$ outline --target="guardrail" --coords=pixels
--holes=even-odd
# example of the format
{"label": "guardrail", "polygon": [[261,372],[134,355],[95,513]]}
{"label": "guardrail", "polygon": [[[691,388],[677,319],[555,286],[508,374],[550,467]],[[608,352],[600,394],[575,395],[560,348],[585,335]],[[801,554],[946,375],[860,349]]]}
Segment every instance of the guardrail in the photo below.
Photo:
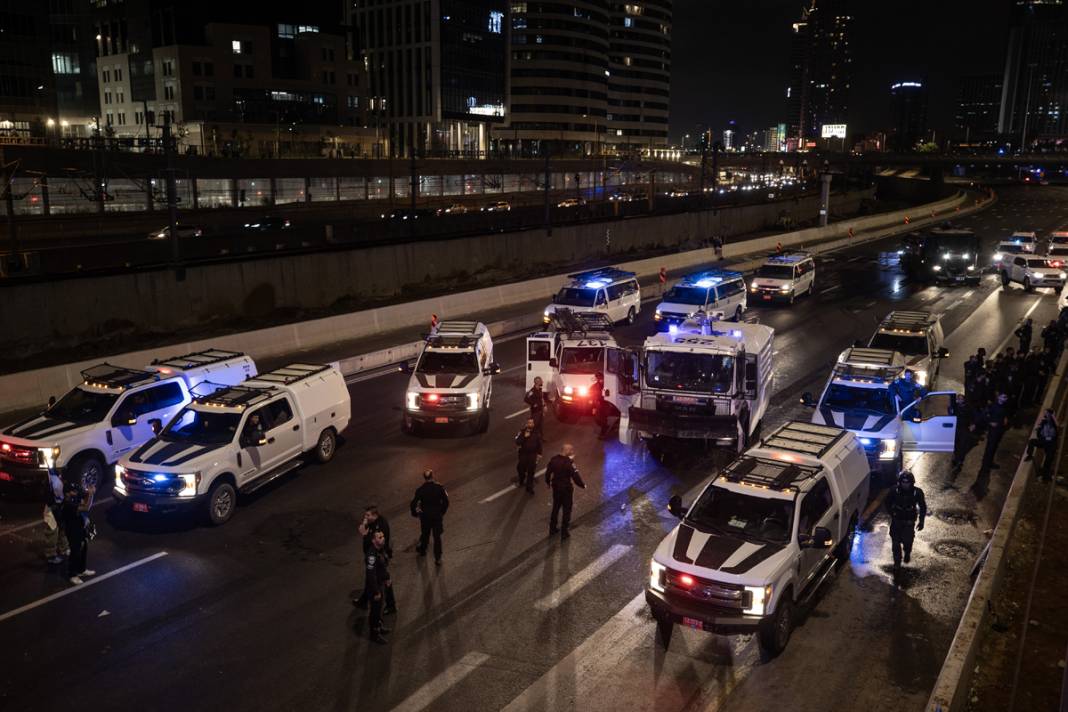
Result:
{"label": "guardrail", "polygon": [[[485,288],[367,310],[112,356],[107,361],[138,368],[154,360],[210,348],[222,348],[242,351],[262,360],[427,324],[431,314],[452,318],[540,300],[545,302],[566,282],[566,273],[531,280]],[[944,219],[949,214],[962,215],[981,206],[962,207],[970,200],[968,194],[960,193],[951,198],[906,210],[843,221],[832,225],[726,244],[723,249],[724,258],[767,253],[780,243],[785,247],[815,246],[812,251],[821,251],[877,239]],[[9,411],[36,407],[81,382],[80,371],[103,360],[101,358],[0,376],[0,410]],[[647,282],[654,280],[662,267],[675,274],[718,260],[714,248],[707,248],[616,264],[621,269],[632,271]],[[345,376],[412,358],[421,342],[412,342],[343,359],[340,363]],[[534,313],[520,319],[489,324],[494,336],[540,325],[540,314]],[[919,221],[910,218],[917,215],[926,216]]]}
{"label": "guardrail", "polygon": [[[1016,471],[988,546],[986,559],[974,584],[950,647],[927,704],[927,712],[959,712],[967,702],[982,632],[988,628],[990,617],[1004,577],[1007,550],[1014,533],[1027,490],[1034,478],[1034,461],[1028,461],[1022,457]],[[1068,366],[1068,350],[1061,357],[1056,372],[1048,385],[1046,395],[1031,431],[1037,427],[1045,410],[1056,405],[1063,407],[1068,389],[1065,373]]]}

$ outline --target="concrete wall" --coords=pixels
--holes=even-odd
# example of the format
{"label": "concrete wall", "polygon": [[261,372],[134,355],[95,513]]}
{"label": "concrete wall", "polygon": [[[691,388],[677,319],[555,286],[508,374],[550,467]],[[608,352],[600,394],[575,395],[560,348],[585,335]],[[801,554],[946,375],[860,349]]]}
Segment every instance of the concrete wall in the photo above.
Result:
{"label": "concrete wall", "polygon": [[[0,332],[5,335],[6,356],[24,356],[125,335],[127,343],[159,340],[159,335],[212,327],[247,330],[250,324],[263,325],[341,310],[345,304],[443,289],[468,289],[479,284],[479,275],[498,282],[517,276],[553,273],[564,266],[599,256],[623,256],[637,249],[679,247],[707,240],[713,234],[732,236],[772,227],[784,213],[796,221],[813,219],[818,210],[818,198],[808,198],[755,206],[567,226],[554,229],[551,236],[537,230],[403,244],[197,266],[187,269],[185,281],[177,282],[171,271],[147,271],[53,282],[9,285],[1,289]],[[833,211],[840,214],[854,213],[871,192],[861,191],[834,198]]]}
{"label": "concrete wall", "polygon": [[[109,356],[109,362],[138,368],[152,360],[214,347],[243,351],[260,360],[396,330],[425,325],[428,314],[435,313],[447,318],[458,318],[478,312],[540,300],[541,304],[565,282],[567,273],[553,273],[549,276],[498,286],[456,292],[432,298],[197,341],[173,342],[164,347]],[[723,250],[726,258],[765,253],[780,242],[785,246],[811,246],[819,242],[818,252],[879,238],[906,229],[913,229],[968,210],[972,198],[961,195],[922,207],[924,215],[937,214],[904,226],[904,217],[914,211],[901,211],[839,222],[824,228],[815,228],[727,244]],[[40,406],[51,395],[59,395],[81,381],[80,371],[104,359],[94,359],[0,376],[0,412]],[[715,261],[715,254],[711,247],[616,264],[621,268],[636,272],[640,278],[653,279],[661,267],[676,273]],[[420,344],[404,343],[372,353],[354,354],[340,363],[343,374],[357,373],[411,358]],[[495,336],[540,324],[540,315],[535,310],[526,317],[489,325]]]}

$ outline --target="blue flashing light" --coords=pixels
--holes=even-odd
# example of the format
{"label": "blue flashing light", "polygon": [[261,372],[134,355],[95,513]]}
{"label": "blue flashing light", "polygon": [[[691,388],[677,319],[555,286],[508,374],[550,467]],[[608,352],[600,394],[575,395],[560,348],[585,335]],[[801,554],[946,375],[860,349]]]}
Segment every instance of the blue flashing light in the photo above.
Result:
{"label": "blue flashing light", "polygon": [[860,438],[860,443],[864,446],[868,446],[872,445],[872,440],[869,438]]}
{"label": "blue flashing light", "polygon": [[603,281],[595,280],[586,282],[586,288],[597,288],[604,287],[607,283]]}
{"label": "blue flashing light", "polygon": [[670,334],[674,335],[678,333],[678,326],[675,324],[670,324],[668,330]]}
{"label": "blue flashing light", "polygon": [[742,331],[737,329],[730,331],[730,335],[735,338],[742,338]]}
{"label": "blue flashing light", "polygon": [[168,475],[162,474],[156,474],[151,478],[156,482],[163,482],[169,479]]}
{"label": "blue flashing light", "polygon": [[702,288],[709,288],[722,281],[721,278],[710,278],[702,279],[696,282],[696,286]]}

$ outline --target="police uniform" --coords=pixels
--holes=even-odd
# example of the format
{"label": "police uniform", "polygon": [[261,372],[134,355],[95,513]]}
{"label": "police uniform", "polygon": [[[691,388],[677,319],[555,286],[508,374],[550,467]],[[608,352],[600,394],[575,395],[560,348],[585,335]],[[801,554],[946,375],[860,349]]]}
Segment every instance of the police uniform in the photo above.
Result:
{"label": "police uniform", "polygon": [[440,484],[432,480],[427,480],[417,489],[410,506],[412,514],[420,519],[421,531],[419,542],[417,546],[417,553],[421,555],[425,554],[431,535],[433,535],[435,561],[440,563],[442,555],[443,518],[449,506],[449,499],[446,489]]}
{"label": "police uniform", "polygon": [[534,428],[537,433],[541,434],[545,407],[548,403],[548,396],[543,390],[533,386],[525,395],[524,400],[530,409],[530,416],[534,421]]}
{"label": "police uniform", "polygon": [[925,498],[922,490],[914,485],[906,488],[899,483],[890,491],[886,505],[891,518],[890,532],[895,570],[900,567],[903,558],[905,563],[909,562],[916,530],[922,530],[927,512]]}
{"label": "police uniform", "polygon": [[388,610],[395,610],[395,600],[388,569],[389,561],[389,555],[384,547],[380,549],[372,546],[365,559],[367,578],[367,591],[370,602],[369,629],[372,639],[378,642],[386,642],[381,636],[390,630],[383,626],[382,616],[384,607]]}
{"label": "police uniform", "polygon": [[517,483],[519,487],[525,485],[528,492],[533,493],[534,478],[538,460],[542,453],[542,437],[536,430],[527,431],[524,427],[515,437],[515,443],[517,447],[518,460],[517,465]]}
{"label": "police uniform", "polygon": [[1006,407],[1002,404],[995,402],[988,407],[984,420],[987,431],[986,435],[987,439],[980,469],[986,470],[998,467],[994,461],[998,447],[1008,425],[1008,413]]}
{"label": "police uniform", "polygon": [[978,434],[975,411],[967,399],[962,403],[955,403],[955,408],[957,419],[952,460],[952,469],[955,475],[960,470],[969,451],[975,446]]}
{"label": "police uniform", "polygon": [[1044,457],[1039,473],[1044,480],[1050,480],[1053,461],[1055,457],[1058,432],[1058,427],[1052,416],[1046,415],[1036,428],[1034,437],[1030,439],[1026,451],[1027,459],[1030,460],[1036,447],[1043,449]]}
{"label": "police uniform", "polygon": [[[550,461],[546,469],[546,485],[552,489],[552,509],[550,523],[550,535],[554,535],[559,531],[562,538],[568,538],[573,501],[574,484],[585,490],[586,486],[581,477],[571,458],[562,454],[556,454]],[[557,523],[562,510],[562,519],[558,530]]]}
{"label": "police uniform", "polygon": [[[363,536],[363,553],[365,557],[373,550],[373,539],[376,532],[381,531],[385,537],[384,549],[388,555],[392,556],[392,551],[390,539],[390,527],[386,518],[380,514],[373,522],[369,522],[366,526],[366,532]],[[365,587],[359,598],[352,603],[361,608],[365,608],[370,600],[367,585],[365,582]]]}

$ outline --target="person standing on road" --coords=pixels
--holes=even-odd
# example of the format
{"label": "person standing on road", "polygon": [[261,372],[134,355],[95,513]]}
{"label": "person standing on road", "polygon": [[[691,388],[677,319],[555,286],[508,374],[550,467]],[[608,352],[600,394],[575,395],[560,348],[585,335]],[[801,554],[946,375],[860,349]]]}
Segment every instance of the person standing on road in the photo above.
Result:
{"label": "person standing on road", "polygon": [[550,402],[548,396],[543,389],[543,380],[539,377],[535,377],[532,388],[525,394],[524,401],[530,409],[530,417],[534,422],[534,427],[539,436],[543,437],[543,423],[544,411]]}
{"label": "person standing on road", "polygon": [[886,501],[886,507],[891,519],[890,532],[895,573],[899,572],[902,562],[909,563],[914,539],[914,532],[923,530],[927,511],[925,497],[923,491],[915,485],[915,477],[910,470],[900,472],[897,485],[890,491]]}
{"label": "person standing on road", "polygon": [[1041,336],[1045,348],[1052,352],[1055,358],[1059,357],[1060,352],[1063,345],[1063,335],[1057,320],[1051,320],[1047,326],[1041,331]]}
{"label": "person standing on road", "polygon": [[535,429],[533,418],[528,418],[524,427],[515,437],[514,441],[517,447],[518,460],[517,465],[517,486],[521,487],[525,485],[527,492],[532,495],[534,491],[533,487],[536,468],[543,454],[541,436]]}
{"label": "person standing on road", "polygon": [[604,396],[605,391],[604,376],[600,372],[595,375],[595,382],[593,386],[592,400],[595,411],[595,421],[599,427],[599,439],[605,439],[608,429],[608,410],[610,406]]}
{"label": "person standing on road", "polygon": [[999,393],[995,402],[987,408],[985,418],[986,434],[987,440],[980,469],[985,471],[1001,468],[994,460],[1001,440],[1009,425],[1009,419],[1007,407],[1008,396],[1004,393]]}
{"label": "person standing on road", "polygon": [[1019,352],[1026,354],[1030,349],[1033,333],[1033,319],[1027,318],[1023,324],[1013,332],[1019,341]]}
{"label": "person standing on road", "polygon": [[[552,508],[549,533],[551,537],[559,531],[561,539],[568,539],[573,502],[574,484],[585,490],[586,486],[573,462],[574,448],[572,444],[566,443],[558,454],[551,459],[546,469],[546,484],[552,491]],[[562,511],[562,521],[557,522]]]}
{"label": "person standing on road", "polygon": [[419,556],[425,556],[431,534],[433,535],[435,564],[442,565],[442,546],[443,518],[449,506],[449,498],[446,489],[434,480],[434,471],[428,469],[423,472],[424,482],[416,491],[410,505],[412,516],[420,518],[421,532],[416,551]]}
{"label": "person standing on road", "polygon": [[909,370],[905,370],[902,376],[894,381],[889,388],[890,394],[897,397],[901,408],[905,407],[924,395],[926,390],[916,383],[914,371]]}
{"label": "person standing on road", "polygon": [[957,394],[956,399],[956,405],[955,410],[957,419],[952,460],[951,475],[956,476],[961,470],[967,453],[975,446],[977,439],[976,412],[964,396]]}
{"label": "person standing on road", "polygon": [[62,525],[69,545],[68,572],[69,579],[72,584],[79,585],[83,583],[85,577],[93,576],[96,572],[87,568],[88,540],[88,518],[82,510],[82,504],[84,496],[80,486],[76,483],[68,483],[64,490],[64,497],[61,510]]}
{"label": "person standing on road", "polygon": [[44,511],[44,515],[46,527],[45,536],[45,556],[49,564],[59,564],[70,553],[65,534],[62,506],[64,499],[64,487],[62,479],[52,468],[48,470],[48,489]]}
{"label": "person standing on road", "polygon": [[1036,447],[1042,449],[1044,456],[1042,465],[1038,473],[1043,480],[1049,481],[1052,476],[1053,462],[1056,456],[1058,431],[1058,426],[1056,422],[1052,408],[1047,408],[1042,419],[1034,431],[1034,436],[1029,441],[1026,451],[1025,461],[1031,461]]}
{"label": "person standing on road", "polygon": [[[369,554],[372,548],[374,535],[378,532],[382,532],[387,554],[392,555],[390,527],[386,518],[379,513],[376,504],[366,506],[361,522],[358,526],[358,531],[362,538],[363,553],[365,557]],[[354,605],[363,608],[367,607],[370,598],[366,584],[364,590],[359,598],[353,601]]]}
{"label": "person standing on road", "polygon": [[383,644],[389,642],[382,635],[392,631],[383,625],[383,615],[396,611],[395,598],[388,568],[390,557],[387,550],[385,537],[383,531],[376,531],[372,537],[372,546],[365,558],[367,586],[370,603],[369,625],[370,637],[373,642]]}

